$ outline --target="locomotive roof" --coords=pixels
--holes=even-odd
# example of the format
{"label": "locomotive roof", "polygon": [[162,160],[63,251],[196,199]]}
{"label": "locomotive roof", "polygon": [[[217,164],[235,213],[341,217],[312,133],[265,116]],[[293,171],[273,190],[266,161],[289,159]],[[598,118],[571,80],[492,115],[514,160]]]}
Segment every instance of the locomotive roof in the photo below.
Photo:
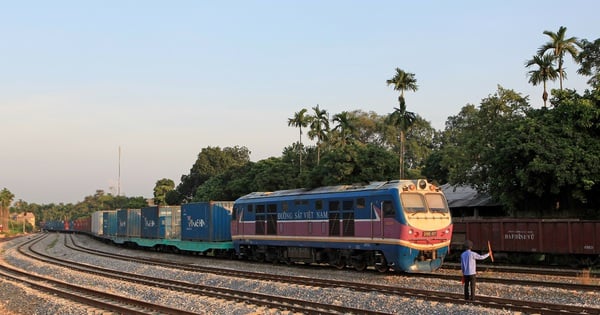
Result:
{"label": "locomotive roof", "polygon": [[395,180],[391,181],[372,182],[367,184],[339,185],[319,187],[312,189],[300,188],[296,189],[272,191],[273,192],[253,192],[239,198],[240,199],[252,199],[265,197],[288,196],[296,196],[327,193],[342,192],[367,191],[368,190],[382,190],[399,187],[402,184],[416,183],[416,181],[410,180]]}

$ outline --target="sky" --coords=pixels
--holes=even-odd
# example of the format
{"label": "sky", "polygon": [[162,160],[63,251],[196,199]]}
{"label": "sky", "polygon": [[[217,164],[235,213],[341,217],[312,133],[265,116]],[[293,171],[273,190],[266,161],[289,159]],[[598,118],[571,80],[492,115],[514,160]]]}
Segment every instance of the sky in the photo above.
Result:
{"label": "sky", "polygon": [[[300,110],[318,105],[332,116],[343,111],[361,110],[384,115],[393,112],[399,94],[386,84],[398,68],[415,74],[419,89],[405,94],[407,109],[420,115],[440,131],[449,116],[454,116],[467,104],[479,105],[482,99],[496,92],[498,85],[528,96],[532,107],[542,107],[542,87],[529,84],[524,63],[536,53],[538,48],[550,39],[542,33],[546,30],[557,32],[560,26],[567,26],[567,35],[592,40],[600,38],[599,1],[514,1],[359,1],[351,0],[141,1],[122,0],[94,1],[0,1],[0,189],[7,188],[17,199],[32,203],[76,203],[100,189],[108,193],[151,198],[156,181],[166,177],[178,184],[182,175],[188,174],[202,147],[247,146],[254,161],[280,155],[284,148],[298,140],[298,128],[288,127],[287,120]],[[576,74],[577,66],[567,57],[565,87],[584,92],[587,79]],[[558,82],[549,83],[549,88],[558,88]]]}

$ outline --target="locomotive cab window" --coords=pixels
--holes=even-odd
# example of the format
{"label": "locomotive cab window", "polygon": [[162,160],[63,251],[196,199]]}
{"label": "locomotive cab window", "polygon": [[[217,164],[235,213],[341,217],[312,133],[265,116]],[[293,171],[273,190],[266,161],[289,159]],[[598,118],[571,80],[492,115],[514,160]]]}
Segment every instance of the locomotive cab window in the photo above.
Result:
{"label": "locomotive cab window", "polygon": [[396,210],[392,202],[392,201],[387,200],[382,202],[382,208],[384,215],[384,217],[395,217],[396,211]]}
{"label": "locomotive cab window", "polygon": [[265,212],[265,205],[259,204],[261,205],[256,205],[256,213],[259,214],[264,214]]}
{"label": "locomotive cab window", "polygon": [[448,208],[446,202],[444,198],[441,194],[426,194],[425,197],[428,205],[431,212],[444,213],[448,213]]}
{"label": "locomotive cab window", "polygon": [[409,213],[422,213],[427,212],[427,207],[426,209],[425,201],[421,195],[416,193],[405,193],[401,195],[402,205],[405,211]]}
{"label": "locomotive cab window", "polygon": [[344,200],[343,203],[343,210],[353,210],[354,206],[354,204],[353,200]]}
{"label": "locomotive cab window", "polygon": [[338,201],[330,201],[329,204],[329,210],[331,211],[340,210],[340,202]]}
{"label": "locomotive cab window", "polygon": [[316,200],[315,202],[315,206],[316,210],[322,210],[323,208],[323,200]]}
{"label": "locomotive cab window", "polygon": [[361,209],[365,208],[365,198],[358,198],[356,201],[356,207]]}

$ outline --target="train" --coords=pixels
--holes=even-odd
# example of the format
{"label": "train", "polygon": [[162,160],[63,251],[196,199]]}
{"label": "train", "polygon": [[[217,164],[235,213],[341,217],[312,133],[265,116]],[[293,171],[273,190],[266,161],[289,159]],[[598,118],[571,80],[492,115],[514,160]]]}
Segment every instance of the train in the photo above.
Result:
{"label": "train", "polygon": [[474,244],[473,249],[487,253],[489,242],[497,262],[503,262],[525,264],[559,265],[575,267],[600,267],[600,221],[594,220],[562,219],[505,218],[504,218],[453,218],[454,228],[451,245],[453,260],[461,251],[465,240],[471,240]]}
{"label": "train", "polygon": [[330,265],[338,269],[351,268],[361,271],[371,268],[381,272],[432,272],[440,268],[450,248],[453,226],[448,204],[441,189],[424,179],[412,180],[396,180],[358,185],[342,185],[305,189],[296,189],[267,192],[252,192],[233,201],[215,201],[184,204],[180,206],[153,206],[137,209],[97,210],[91,217],[66,222],[47,222],[45,230],[82,232],[112,243],[161,251],[182,252],[257,261]]}

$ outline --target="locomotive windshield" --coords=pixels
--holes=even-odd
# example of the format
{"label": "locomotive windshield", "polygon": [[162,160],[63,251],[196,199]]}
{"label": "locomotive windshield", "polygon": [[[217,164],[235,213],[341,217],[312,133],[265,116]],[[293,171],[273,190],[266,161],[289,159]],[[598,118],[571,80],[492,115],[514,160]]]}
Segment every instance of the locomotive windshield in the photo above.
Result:
{"label": "locomotive windshield", "polygon": [[446,213],[449,211],[446,202],[444,198],[441,194],[426,194],[425,196],[426,200],[431,212]]}
{"label": "locomotive windshield", "polygon": [[422,195],[415,193],[405,193],[401,194],[401,198],[403,207],[405,212],[412,213],[417,213],[428,212]]}
{"label": "locomotive windshield", "polygon": [[402,204],[405,212],[410,213],[423,213],[427,212],[428,207],[430,212],[441,213],[447,213],[448,211],[445,200],[441,194],[426,194],[424,195],[416,193],[405,193],[401,195]]}

